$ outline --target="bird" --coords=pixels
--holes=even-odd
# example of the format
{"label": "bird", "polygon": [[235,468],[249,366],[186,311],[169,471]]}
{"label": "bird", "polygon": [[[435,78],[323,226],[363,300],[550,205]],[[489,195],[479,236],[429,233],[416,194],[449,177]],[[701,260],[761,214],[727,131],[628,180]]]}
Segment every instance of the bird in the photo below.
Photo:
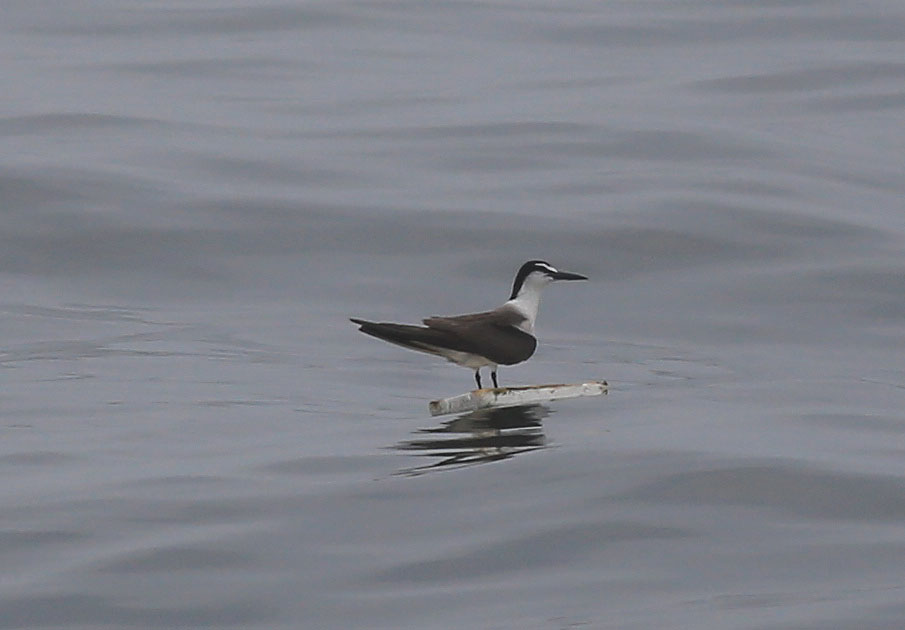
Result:
{"label": "bird", "polygon": [[588,280],[584,275],[559,270],[544,260],[530,260],[522,265],[515,276],[510,297],[504,304],[490,311],[445,317],[433,316],[422,320],[423,326],[383,322],[375,322],[357,318],[349,319],[358,326],[361,332],[405,348],[442,357],[453,363],[472,369],[478,389],[482,389],[481,368],[489,367],[494,388],[499,388],[497,373],[498,365],[513,365],[525,361],[534,354],[537,344],[534,329],[542,289],[553,280]]}

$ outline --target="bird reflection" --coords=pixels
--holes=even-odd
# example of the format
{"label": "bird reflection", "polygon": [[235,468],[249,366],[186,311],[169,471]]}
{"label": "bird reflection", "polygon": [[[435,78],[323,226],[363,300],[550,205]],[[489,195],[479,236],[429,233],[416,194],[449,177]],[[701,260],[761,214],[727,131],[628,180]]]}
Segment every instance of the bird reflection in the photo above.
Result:
{"label": "bird reflection", "polygon": [[[397,474],[408,475],[417,475],[432,471],[463,467],[507,459],[519,454],[540,449],[547,445],[541,422],[550,412],[549,408],[539,403],[519,406],[481,409],[461,415],[434,428],[420,429],[418,433],[431,434],[432,438],[406,441],[394,446],[399,450],[441,459],[425,465],[402,470]],[[454,433],[457,437],[444,437]]]}

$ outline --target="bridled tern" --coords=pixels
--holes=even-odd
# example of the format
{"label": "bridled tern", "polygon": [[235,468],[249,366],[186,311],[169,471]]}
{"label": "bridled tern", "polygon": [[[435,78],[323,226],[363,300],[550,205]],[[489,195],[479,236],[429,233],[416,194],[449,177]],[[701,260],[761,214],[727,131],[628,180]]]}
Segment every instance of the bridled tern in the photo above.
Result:
{"label": "bridled tern", "polygon": [[534,333],[534,325],[538,311],[541,289],[554,280],[587,280],[586,276],[575,273],[560,271],[543,260],[532,260],[523,264],[516,275],[509,300],[494,310],[472,314],[444,317],[433,316],[423,320],[423,326],[368,321],[351,317],[364,333],[406,348],[439,356],[457,364],[474,370],[478,388],[482,388],[480,368],[489,367],[494,387],[498,387],[497,374],[498,365],[512,365],[525,361],[534,353],[537,343]]}

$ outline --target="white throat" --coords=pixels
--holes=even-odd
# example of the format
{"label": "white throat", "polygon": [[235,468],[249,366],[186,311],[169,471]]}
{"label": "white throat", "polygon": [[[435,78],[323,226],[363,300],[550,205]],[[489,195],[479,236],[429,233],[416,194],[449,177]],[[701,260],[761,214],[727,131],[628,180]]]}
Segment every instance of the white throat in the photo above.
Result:
{"label": "white throat", "polygon": [[506,304],[513,307],[525,316],[526,320],[517,326],[528,334],[533,334],[536,319],[538,312],[541,293],[542,288],[550,281],[542,278],[537,279],[529,277],[523,285],[516,297],[509,300]]}

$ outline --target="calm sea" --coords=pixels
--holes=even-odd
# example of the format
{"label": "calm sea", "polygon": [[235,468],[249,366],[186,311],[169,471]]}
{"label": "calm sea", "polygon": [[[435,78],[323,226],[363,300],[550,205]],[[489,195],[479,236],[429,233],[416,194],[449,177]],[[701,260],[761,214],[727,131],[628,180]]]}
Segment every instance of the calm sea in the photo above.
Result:
{"label": "calm sea", "polygon": [[[335,629],[901,630],[905,623],[905,6],[901,1],[540,1],[5,0],[0,25],[3,84],[0,109],[0,629]],[[608,379],[610,395],[461,418],[429,418],[427,401],[469,390],[470,372],[363,336],[347,317],[400,321],[493,308],[506,298],[517,266],[535,257],[592,278],[547,288],[538,322],[539,350],[528,363],[499,370],[503,385]]]}

